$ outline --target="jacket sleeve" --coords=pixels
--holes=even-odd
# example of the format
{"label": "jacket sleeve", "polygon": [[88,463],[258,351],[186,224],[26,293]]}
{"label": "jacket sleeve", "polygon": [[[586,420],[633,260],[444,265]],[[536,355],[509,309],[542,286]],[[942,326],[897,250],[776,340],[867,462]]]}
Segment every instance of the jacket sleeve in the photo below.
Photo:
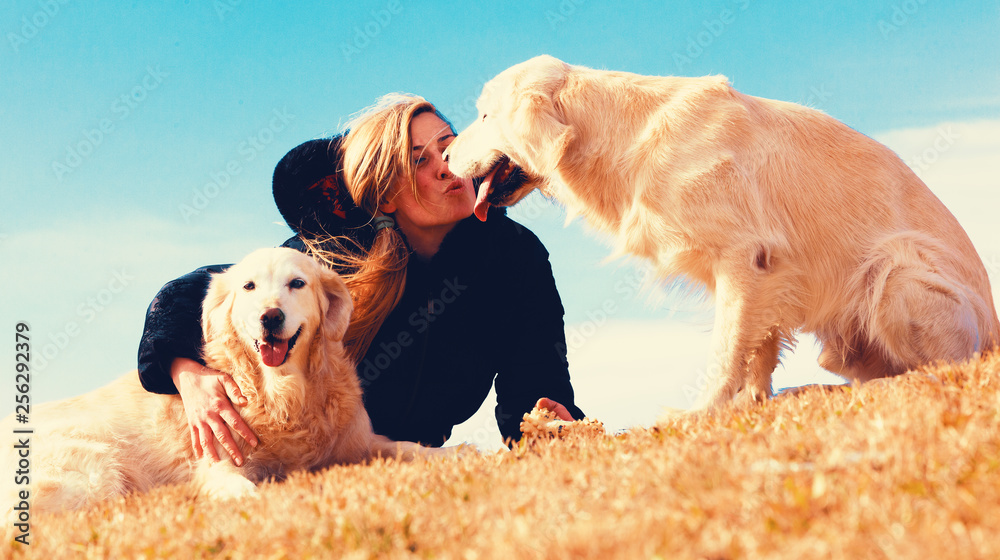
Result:
{"label": "jacket sleeve", "polygon": [[203,363],[201,355],[203,343],[200,321],[202,305],[212,274],[224,271],[229,265],[215,265],[201,268],[165,284],[156,295],[148,308],[138,352],[138,370],[141,383],[147,391],[164,394],[176,394],[177,390],[170,375],[170,368],[174,358],[183,357]]}
{"label": "jacket sleeve", "polygon": [[516,441],[521,438],[520,423],[524,414],[530,412],[539,398],[546,397],[563,404],[575,419],[581,419],[586,415],[576,406],[569,374],[563,317],[564,311],[556,286],[547,252],[538,239],[526,229],[522,229],[519,236],[528,236],[508,267],[512,274],[508,279],[511,311],[501,327],[504,338],[501,346],[506,354],[502,359],[495,383],[498,402],[495,413],[502,437]]}

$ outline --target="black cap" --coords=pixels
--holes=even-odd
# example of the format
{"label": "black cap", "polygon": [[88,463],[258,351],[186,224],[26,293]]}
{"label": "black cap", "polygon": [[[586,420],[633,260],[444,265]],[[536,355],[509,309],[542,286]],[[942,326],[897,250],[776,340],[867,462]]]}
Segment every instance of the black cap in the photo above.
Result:
{"label": "black cap", "polygon": [[341,164],[341,145],[344,135],[338,135],[333,138],[310,140],[290,150],[278,163],[273,174],[272,191],[276,206],[290,228],[301,236],[315,239],[331,235],[336,236],[344,235],[353,238],[364,246],[369,246],[374,237],[372,217],[354,203],[343,180]]}

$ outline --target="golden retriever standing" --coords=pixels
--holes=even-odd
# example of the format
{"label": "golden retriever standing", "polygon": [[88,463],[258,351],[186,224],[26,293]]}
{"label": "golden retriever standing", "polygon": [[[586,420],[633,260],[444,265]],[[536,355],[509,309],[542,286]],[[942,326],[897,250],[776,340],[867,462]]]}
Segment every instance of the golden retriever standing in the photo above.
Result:
{"label": "golden retriever standing", "polygon": [[734,90],[724,77],[653,77],[572,66],[547,55],[508,68],[486,84],[478,101],[479,119],[456,137],[446,153],[451,171],[462,176],[483,178],[475,213],[483,220],[489,205],[512,205],[536,188],[565,204],[570,217],[582,213],[592,225],[616,238],[618,251],[650,260],[665,279],[684,274],[715,292],[716,316],[706,388],[695,408],[712,408],[735,397],[759,400],[771,395],[771,376],[783,347],[792,347],[798,330],[814,333],[823,345],[820,365],[848,379],[861,381],[903,373],[912,367],[937,360],[959,360],[997,344],[1000,331],[987,274],[969,238],[950,212],[891,150],[821,112],[795,104],[744,95]]}
{"label": "golden retriever standing", "polygon": [[[255,449],[236,436],[247,459],[242,467],[235,467],[218,445],[223,460],[195,459],[181,397],[145,392],[135,371],[89,394],[39,406],[32,410],[30,502],[33,513],[84,506],[99,500],[160,485],[194,480],[200,491],[213,498],[236,498],[256,493],[255,483],[299,469],[317,469],[335,464],[359,462],[381,454],[393,456],[402,451],[406,457],[444,452],[392,440],[373,434],[355,370],[344,354],[342,341],[353,307],[347,288],[337,274],[296,250],[281,248],[259,250],[212,279],[203,307],[202,323],[206,342],[204,356],[208,366],[231,374],[250,403],[239,412],[261,441]],[[8,435],[14,418],[9,417],[1,424]]]}

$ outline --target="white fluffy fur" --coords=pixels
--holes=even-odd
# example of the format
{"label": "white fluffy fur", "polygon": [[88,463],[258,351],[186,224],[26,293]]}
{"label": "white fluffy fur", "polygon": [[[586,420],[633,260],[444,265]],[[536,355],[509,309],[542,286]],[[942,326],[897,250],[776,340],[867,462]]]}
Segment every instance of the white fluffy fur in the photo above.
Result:
{"label": "white fluffy fur", "polygon": [[487,83],[478,102],[479,119],[460,134],[447,151],[451,170],[460,176],[483,176],[502,153],[526,171],[530,179],[506,204],[514,204],[536,187],[617,240],[618,250],[650,260],[665,279],[683,275],[715,292],[716,316],[706,390],[696,407],[710,409],[741,394],[755,401],[771,394],[771,375],[783,347],[791,347],[799,330],[814,333],[823,345],[820,365],[848,379],[861,381],[898,374],[934,360],[958,360],[997,345],[1000,330],[986,271],[966,233],[946,208],[891,150],[823,113],[799,105],[749,96],[735,91],[724,77],[653,77],[573,66],[546,55],[512,66]]}
{"label": "white fluffy fur", "polygon": [[[309,257],[291,249],[261,249],[213,279],[203,307],[203,326],[206,339],[205,358],[208,366],[231,373],[250,403],[239,412],[261,440],[255,449],[236,436],[247,460],[242,467],[235,467],[218,445],[223,462],[194,458],[183,405],[179,396],[148,393],[141,386],[135,371],[104,387],[74,398],[32,408],[30,504],[32,513],[82,507],[102,499],[164,484],[194,481],[198,491],[212,498],[237,498],[256,494],[255,483],[299,469],[318,469],[334,464],[359,462],[378,455],[410,457],[441,452],[405,442],[393,442],[372,432],[355,370],[344,355],[342,342],[352,310],[351,297],[339,276]],[[253,341],[261,337],[259,318],[264,310],[277,307],[285,313],[285,338],[302,328],[297,342],[282,365],[272,368],[263,366]],[[12,483],[15,457],[7,446],[4,468],[6,485]],[[14,418],[8,417],[0,425],[3,433],[11,434]],[[300,278],[306,284],[295,289],[290,282]],[[256,285],[251,292],[242,288],[251,280]],[[13,498],[9,498],[4,507],[13,506]]]}

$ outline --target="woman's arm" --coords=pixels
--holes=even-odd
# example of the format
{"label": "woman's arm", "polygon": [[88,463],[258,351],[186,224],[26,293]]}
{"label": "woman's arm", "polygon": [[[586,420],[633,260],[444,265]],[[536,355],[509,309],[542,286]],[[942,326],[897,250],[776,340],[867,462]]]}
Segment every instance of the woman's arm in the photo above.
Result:
{"label": "woman's arm", "polygon": [[138,351],[138,369],[140,380],[147,391],[164,394],[176,394],[178,390],[171,377],[171,369],[175,358],[186,358],[200,363],[203,344],[200,321],[203,301],[211,279],[211,274],[225,270],[229,265],[216,265],[201,268],[165,284],[156,295],[148,308]]}
{"label": "woman's arm", "polygon": [[168,283],[162,288],[149,306],[138,353],[138,369],[141,383],[148,391],[167,394],[180,393],[191,430],[192,447],[197,457],[201,457],[205,452],[218,461],[214,440],[218,440],[229,453],[235,464],[240,465],[243,459],[229,428],[233,429],[254,446],[258,443],[256,437],[237,412],[232,403],[246,404],[246,400],[229,374],[206,367],[201,358],[203,342],[200,322],[202,303],[213,273],[224,271],[229,265],[217,265],[201,268]]}
{"label": "woman's arm", "polygon": [[503,438],[520,439],[520,422],[524,413],[529,412],[542,399],[556,402],[542,403],[548,408],[555,408],[559,403],[573,419],[582,419],[585,415],[575,404],[566,355],[567,350],[563,318],[564,312],[545,248],[531,232],[522,228],[518,234],[517,252],[509,264],[510,274],[507,278],[504,290],[509,296],[506,300],[513,311],[505,315],[503,351],[506,355],[496,380],[497,404],[496,417]]}

